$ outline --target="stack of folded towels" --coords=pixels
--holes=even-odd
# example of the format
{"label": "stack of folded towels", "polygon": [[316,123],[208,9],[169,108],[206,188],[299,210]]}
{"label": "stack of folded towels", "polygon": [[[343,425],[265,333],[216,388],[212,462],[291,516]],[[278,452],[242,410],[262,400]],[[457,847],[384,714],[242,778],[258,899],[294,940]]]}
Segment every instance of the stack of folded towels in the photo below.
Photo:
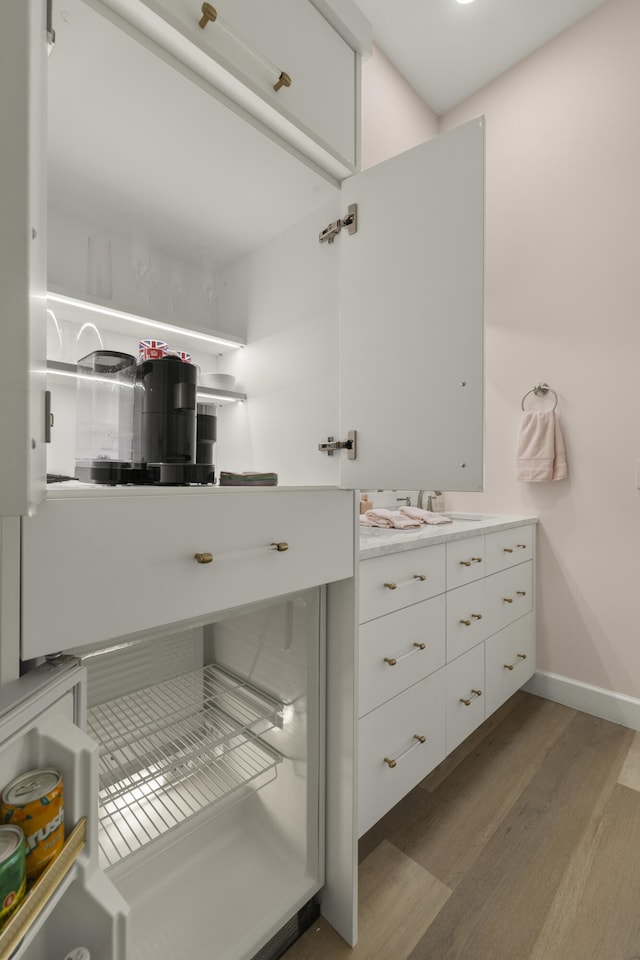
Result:
{"label": "stack of folded towels", "polygon": [[252,472],[236,473],[228,471],[221,471],[219,477],[219,486],[231,485],[238,486],[276,486],[278,482],[278,477],[276,473],[266,473]]}
{"label": "stack of folded towels", "polygon": [[409,506],[405,506],[396,511],[389,510],[382,508],[368,510],[360,516],[360,524],[365,526],[400,529],[415,529],[425,524],[440,524],[452,522],[451,519],[441,514]]}

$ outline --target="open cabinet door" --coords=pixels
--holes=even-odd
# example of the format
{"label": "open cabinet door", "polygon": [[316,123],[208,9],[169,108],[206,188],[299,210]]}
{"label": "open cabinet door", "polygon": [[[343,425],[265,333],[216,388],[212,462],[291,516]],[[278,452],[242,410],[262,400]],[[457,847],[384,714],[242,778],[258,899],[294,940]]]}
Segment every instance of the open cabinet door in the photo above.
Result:
{"label": "open cabinet door", "polygon": [[0,472],[0,516],[16,516],[33,513],[45,490],[45,331],[46,251],[45,161],[47,37],[47,3],[43,0],[25,0],[3,6],[3,22],[0,34],[0,128],[2,132],[0,194],[0,321],[3,339],[0,355],[0,446],[2,453]]}
{"label": "open cabinet door", "polygon": [[357,233],[340,235],[341,285],[341,440],[346,440],[348,431],[357,430],[356,459],[341,452],[341,484],[353,488],[481,490],[483,483],[483,260],[484,238],[484,122],[481,117],[346,180],[342,186],[343,217],[350,204],[357,204]]}

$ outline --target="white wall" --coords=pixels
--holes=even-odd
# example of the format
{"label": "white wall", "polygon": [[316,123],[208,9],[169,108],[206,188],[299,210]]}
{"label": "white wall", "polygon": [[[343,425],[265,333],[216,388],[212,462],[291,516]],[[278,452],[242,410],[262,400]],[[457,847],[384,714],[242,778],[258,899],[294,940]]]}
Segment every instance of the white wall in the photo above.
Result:
{"label": "white wall", "polygon": [[[442,131],[480,114],[486,115],[487,143],[486,217],[486,481],[484,494],[449,494],[447,508],[539,515],[539,549],[538,669],[634,697],[640,697],[640,633],[637,597],[640,586],[640,492],[635,487],[635,461],[640,458],[638,277],[640,204],[640,120],[638,116],[640,5],[636,0],[611,0],[441,120]],[[555,483],[525,485],[514,480],[514,456],[523,394],[543,379],[557,391],[569,464],[569,479]]]}
{"label": "white wall", "polygon": [[438,131],[438,118],[413,89],[379,48],[374,45],[372,56],[363,63],[361,108],[362,114],[361,143],[361,169],[368,168],[433,137]]}

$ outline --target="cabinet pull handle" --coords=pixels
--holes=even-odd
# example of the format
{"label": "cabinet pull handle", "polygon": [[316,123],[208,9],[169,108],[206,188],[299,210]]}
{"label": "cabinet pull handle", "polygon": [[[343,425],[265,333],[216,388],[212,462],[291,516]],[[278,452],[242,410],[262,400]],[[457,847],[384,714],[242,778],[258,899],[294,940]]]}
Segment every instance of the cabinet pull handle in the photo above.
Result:
{"label": "cabinet pull handle", "polygon": [[291,86],[292,81],[290,75],[283,71],[282,71],[276,83],[274,84],[273,89],[277,92],[283,87],[287,88]]}
{"label": "cabinet pull handle", "polygon": [[479,614],[472,613],[471,616],[471,618],[477,620],[481,620],[483,617],[483,615]]}
{"label": "cabinet pull handle", "polygon": [[[238,34],[227,24],[220,20],[220,27],[225,30],[252,55],[265,66],[270,70],[273,70],[279,74],[277,81],[272,88],[277,92],[283,87],[290,87],[292,83],[291,76],[284,71],[280,71],[258,51],[251,46],[245,39]],[[218,18],[218,14],[216,9],[208,2],[204,2],[201,7],[201,11],[202,15],[199,21],[199,27],[204,30],[208,23],[214,23]]]}
{"label": "cabinet pull handle", "polygon": [[214,22],[217,18],[217,11],[211,4],[204,2],[201,8],[202,16],[199,22],[200,29],[204,29],[209,22]]}
{"label": "cabinet pull handle", "polygon": [[526,591],[516,591],[518,596],[524,597],[525,595],[526,597]]}
{"label": "cabinet pull handle", "polygon": [[509,603],[509,604],[513,603],[513,598],[503,598],[503,602]]}
{"label": "cabinet pull handle", "polygon": [[281,552],[288,551],[289,547],[288,543],[284,542],[271,542],[270,546],[274,547],[277,552]]}
{"label": "cabinet pull handle", "polygon": [[471,620],[466,620],[462,619],[458,622],[460,622],[460,624],[467,626],[471,625]]}
{"label": "cabinet pull handle", "polygon": [[513,553],[513,548],[503,548],[503,552],[509,553],[509,554]]}
{"label": "cabinet pull handle", "polygon": [[400,583],[390,582],[385,582],[382,586],[391,590],[395,590],[400,586],[416,582],[422,582],[426,581],[427,577],[426,575],[414,575],[408,580],[404,581]]}
{"label": "cabinet pull handle", "polygon": [[527,545],[525,544],[516,544],[517,548],[524,549],[528,548],[527,547]]}
{"label": "cabinet pull handle", "polygon": [[213,555],[209,552],[202,553],[195,553],[194,557],[199,564],[207,564],[213,562]]}
{"label": "cabinet pull handle", "polygon": [[466,706],[470,706],[471,702],[482,695],[482,690],[472,689],[471,692],[472,696],[468,699],[464,698],[460,698],[459,702],[464,704]]}
{"label": "cabinet pull handle", "polygon": [[470,567],[471,565],[471,561],[469,560],[465,561],[460,561],[460,565],[465,565],[463,566]]}
{"label": "cabinet pull handle", "polygon": [[[503,664],[504,668],[510,670],[511,672],[514,668],[514,664]],[[527,655],[525,654],[517,654],[517,659],[521,660],[525,660],[527,659]]]}
{"label": "cabinet pull handle", "polygon": [[395,666],[400,661],[426,648],[426,644],[421,642],[414,642],[412,645],[413,648],[404,654],[396,658],[392,657],[387,657],[383,658],[383,662],[387,663],[390,666]]}
{"label": "cabinet pull handle", "polygon": [[388,765],[388,767],[392,769],[396,767],[398,762],[410,752],[418,746],[426,742],[426,736],[415,734],[412,739],[416,741],[395,758],[384,757],[384,763]]}
{"label": "cabinet pull handle", "polygon": [[475,563],[481,563],[483,560],[483,558],[479,557],[472,557],[471,560]]}

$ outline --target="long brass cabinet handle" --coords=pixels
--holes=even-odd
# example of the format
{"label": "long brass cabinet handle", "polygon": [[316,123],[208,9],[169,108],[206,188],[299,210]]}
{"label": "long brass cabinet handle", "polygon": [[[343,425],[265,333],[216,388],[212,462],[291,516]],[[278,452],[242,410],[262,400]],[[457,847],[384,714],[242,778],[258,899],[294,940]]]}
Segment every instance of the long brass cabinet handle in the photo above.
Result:
{"label": "long brass cabinet handle", "polygon": [[383,662],[388,664],[390,666],[394,666],[402,660],[426,648],[426,644],[422,642],[414,642],[412,645],[412,649],[398,657],[387,657],[383,658]]}
{"label": "long brass cabinet handle", "polygon": [[198,564],[207,564],[213,562],[213,555],[209,552],[203,552],[199,553],[195,553],[194,557]]}
{"label": "long brass cabinet handle", "polygon": [[472,613],[470,616],[470,619],[461,619],[459,622],[464,625],[467,626],[471,625],[472,620],[478,621],[483,618],[481,614]]}
{"label": "long brass cabinet handle", "polygon": [[383,760],[391,769],[395,768],[402,758],[418,746],[426,742],[426,736],[417,734],[415,734],[412,739],[415,741],[405,750],[395,758],[384,757]]}
{"label": "long brass cabinet handle", "polygon": [[468,560],[464,560],[459,562],[463,566],[470,567],[472,563],[482,563],[482,557],[473,557]]}
{"label": "long brass cabinet handle", "polygon": [[[519,654],[521,653],[517,654],[517,659],[521,661],[528,659],[526,654]],[[511,671],[513,670],[515,665],[513,664],[504,664],[503,667],[508,670]]]}
{"label": "long brass cabinet handle", "polygon": [[423,582],[427,580],[427,576],[422,574],[414,574],[409,580],[403,581],[399,583],[393,582],[384,582],[383,586],[388,589],[393,590],[397,589],[399,585],[400,586],[416,582]]}
{"label": "long brass cabinet handle", "polygon": [[477,689],[472,688],[471,692],[472,696],[469,698],[460,698],[459,702],[467,706],[471,705],[471,702],[476,699],[482,695],[482,691]]}
{"label": "long brass cabinet handle", "polygon": [[289,547],[288,543],[284,542],[272,542],[270,545],[278,552],[283,552],[288,551]]}
{"label": "long brass cabinet handle", "polygon": [[513,548],[503,548],[503,552],[509,553],[509,554],[513,553]]}
{"label": "long brass cabinet handle", "polygon": [[512,602],[513,604],[513,598],[505,598],[507,597],[503,598],[503,602],[511,604]]}

